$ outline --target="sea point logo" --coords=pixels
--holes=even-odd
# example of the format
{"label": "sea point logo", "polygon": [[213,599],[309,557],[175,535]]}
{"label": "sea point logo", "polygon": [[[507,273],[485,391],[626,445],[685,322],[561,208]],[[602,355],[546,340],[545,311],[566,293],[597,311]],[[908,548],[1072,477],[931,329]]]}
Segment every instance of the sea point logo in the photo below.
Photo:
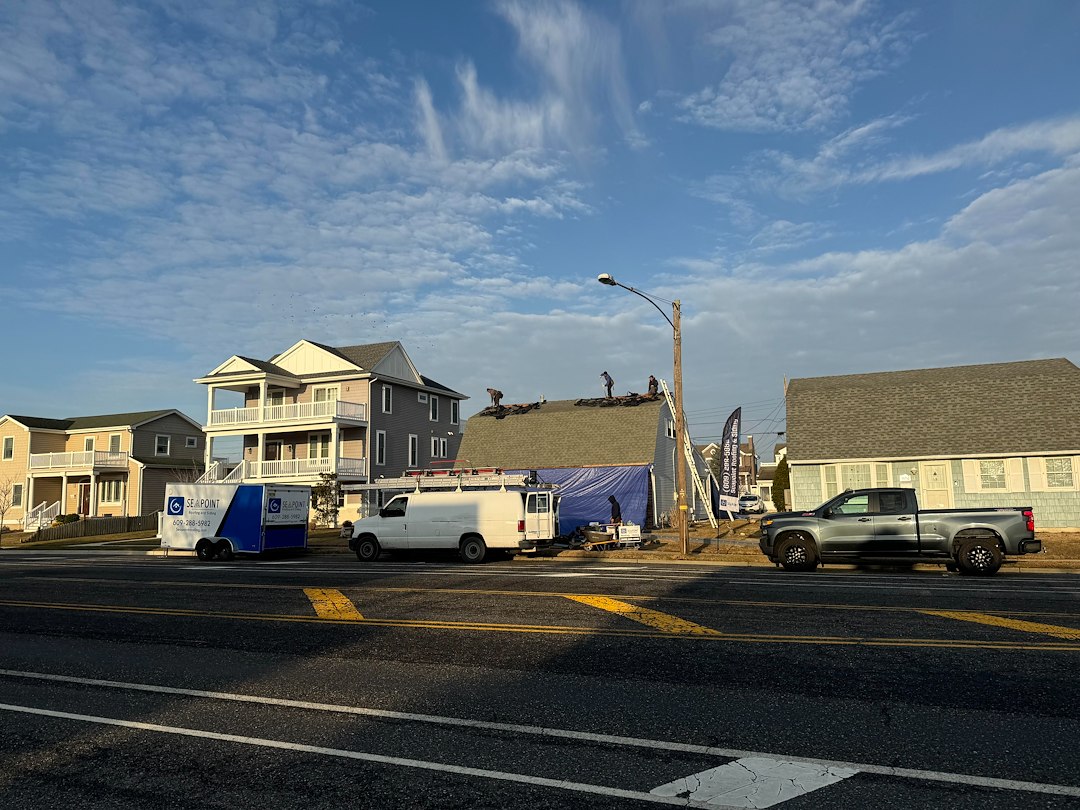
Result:
{"label": "sea point logo", "polygon": [[167,511],[169,515],[184,515],[184,497],[180,496],[170,496],[168,500]]}
{"label": "sea point logo", "polygon": [[280,514],[282,507],[282,498],[270,498],[268,504],[268,512],[271,514]]}

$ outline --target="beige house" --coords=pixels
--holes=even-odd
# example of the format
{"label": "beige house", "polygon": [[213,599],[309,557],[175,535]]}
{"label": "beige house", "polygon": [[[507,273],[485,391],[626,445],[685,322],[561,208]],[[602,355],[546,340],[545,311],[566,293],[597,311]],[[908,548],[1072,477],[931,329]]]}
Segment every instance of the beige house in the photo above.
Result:
{"label": "beige house", "polygon": [[[302,340],[267,361],[234,355],[196,382],[207,386],[208,402],[206,425],[206,481],[318,484],[322,473],[335,473],[341,483],[362,483],[375,476],[399,476],[407,469],[453,462],[460,442],[460,402],[466,397],[419,373],[399,341],[337,347]],[[228,437],[242,438],[242,458],[228,462],[214,454],[214,441]],[[236,407],[222,407],[223,391],[240,400]]]}
{"label": "beige house", "polygon": [[10,482],[12,507],[4,517],[5,526],[31,528],[49,524],[58,514],[78,514],[84,516],[134,516],[152,513],[162,507],[166,482],[195,479],[202,471],[205,439],[199,424],[175,409],[142,412],[55,419],[28,416],[6,415],[0,418],[0,483]]}

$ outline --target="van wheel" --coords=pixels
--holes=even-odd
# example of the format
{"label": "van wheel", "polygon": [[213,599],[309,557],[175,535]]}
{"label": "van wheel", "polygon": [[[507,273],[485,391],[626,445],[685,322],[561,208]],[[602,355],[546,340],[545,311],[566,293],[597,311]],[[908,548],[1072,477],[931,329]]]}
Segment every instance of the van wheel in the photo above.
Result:
{"label": "van wheel", "polygon": [[359,561],[368,562],[373,561],[377,559],[380,553],[380,547],[376,538],[372,535],[364,535],[356,539],[355,546],[355,553]]}
{"label": "van wheel", "polygon": [[217,559],[228,562],[234,560],[235,556],[230,543],[226,540],[221,540],[216,546],[216,555]]}
{"label": "van wheel", "polygon": [[212,559],[214,555],[215,547],[211,541],[205,538],[201,538],[196,544],[195,551],[197,558],[202,561],[208,561]]}
{"label": "van wheel", "polygon": [[481,563],[485,558],[487,554],[487,548],[483,539],[477,535],[469,535],[462,540],[459,549],[459,555],[462,561],[471,564]]}
{"label": "van wheel", "polygon": [[814,571],[818,565],[818,561],[815,548],[806,535],[800,532],[782,541],[776,552],[777,558],[786,571]]}
{"label": "van wheel", "polygon": [[971,575],[991,575],[998,571],[1002,563],[1002,554],[995,540],[988,538],[972,538],[961,542],[957,554],[957,563],[961,573]]}

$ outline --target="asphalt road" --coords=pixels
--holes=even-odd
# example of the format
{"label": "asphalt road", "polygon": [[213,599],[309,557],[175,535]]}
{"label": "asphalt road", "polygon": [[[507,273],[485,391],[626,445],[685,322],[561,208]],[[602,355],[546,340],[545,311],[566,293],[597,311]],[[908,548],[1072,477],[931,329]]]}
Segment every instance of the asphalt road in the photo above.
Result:
{"label": "asphalt road", "polygon": [[362,564],[345,555],[213,564],[95,551],[0,551],[0,807],[146,807],[644,807],[657,804],[708,807],[1080,807],[1080,576],[1025,573],[978,580],[935,571],[901,574],[833,571],[810,574],[678,564],[526,561],[468,567],[442,558]]}

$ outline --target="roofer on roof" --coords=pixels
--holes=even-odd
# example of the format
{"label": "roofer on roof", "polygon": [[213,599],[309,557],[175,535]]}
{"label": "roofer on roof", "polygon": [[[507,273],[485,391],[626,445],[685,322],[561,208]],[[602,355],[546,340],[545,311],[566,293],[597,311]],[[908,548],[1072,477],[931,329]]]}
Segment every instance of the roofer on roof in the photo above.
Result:
{"label": "roofer on roof", "polygon": [[606,389],[606,398],[612,398],[612,390],[614,382],[612,378],[605,369],[600,376]]}
{"label": "roofer on roof", "polygon": [[492,388],[486,388],[487,392],[491,398],[491,402],[492,406],[499,406],[504,393],[499,390]]}

